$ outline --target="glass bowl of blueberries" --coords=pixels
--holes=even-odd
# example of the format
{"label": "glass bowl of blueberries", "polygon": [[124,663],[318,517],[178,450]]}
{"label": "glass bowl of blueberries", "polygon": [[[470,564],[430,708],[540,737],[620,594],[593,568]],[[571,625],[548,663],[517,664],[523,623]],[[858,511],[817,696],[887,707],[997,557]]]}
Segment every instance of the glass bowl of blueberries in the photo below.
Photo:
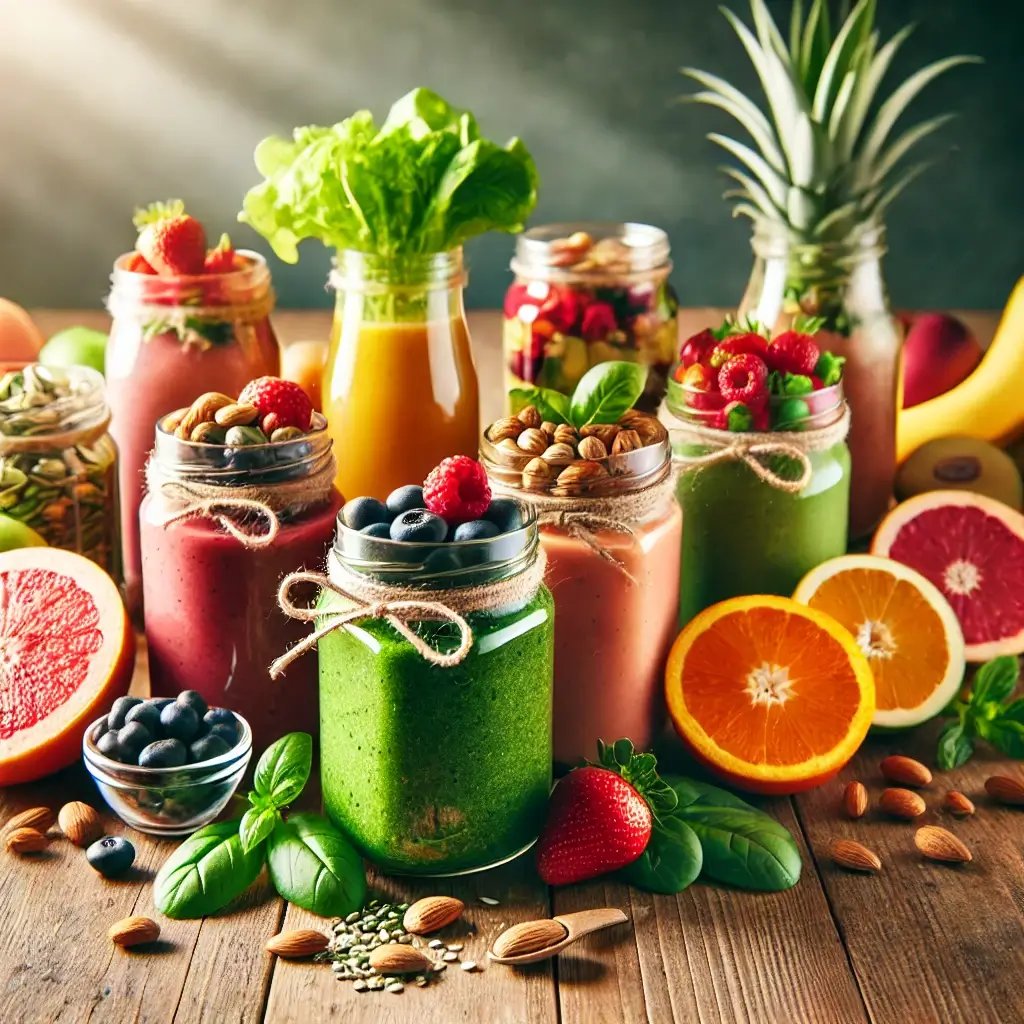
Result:
{"label": "glass bowl of blueberries", "polygon": [[199,693],[185,690],[175,698],[118,697],[108,714],[89,725],[83,739],[83,756],[87,768],[108,805],[127,824],[140,832],[161,836],[184,836],[213,821],[227,805],[246,771],[252,752],[251,730],[245,719],[226,708],[210,708]]}

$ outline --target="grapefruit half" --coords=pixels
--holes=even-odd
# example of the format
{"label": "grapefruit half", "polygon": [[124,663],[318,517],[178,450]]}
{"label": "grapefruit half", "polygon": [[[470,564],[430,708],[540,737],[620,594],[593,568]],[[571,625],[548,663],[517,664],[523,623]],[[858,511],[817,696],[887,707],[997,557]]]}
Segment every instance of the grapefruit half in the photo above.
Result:
{"label": "grapefruit half", "polygon": [[108,709],[113,700],[128,693],[135,660],[135,640],[118,589],[110,577],[92,561],[73,553],[53,548],[32,547],[0,553],[0,787],[35,780],[72,764],[80,755],[84,729]]}
{"label": "grapefruit half", "polygon": [[938,587],[955,612],[964,634],[966,660],[980,663],[1002,655],[1024,654],[1024,515],[994,499],[974,493],[945,490],[921,494],[897,506],[879,526],[872,543],[872,554],[887,556],[916,570]]}

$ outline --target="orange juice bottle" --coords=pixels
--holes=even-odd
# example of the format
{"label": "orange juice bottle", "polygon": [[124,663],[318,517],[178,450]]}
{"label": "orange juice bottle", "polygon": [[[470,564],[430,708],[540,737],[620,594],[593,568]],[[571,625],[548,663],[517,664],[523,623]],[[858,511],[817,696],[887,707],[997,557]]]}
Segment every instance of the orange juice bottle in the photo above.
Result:
{"label": "orange juice bottle", "polygon": [[331,280],[337,294],[330,349],[323,379],[323,405],[338,462],[337,486],[346,498],[367,495],[383,500],[395,487],[420,483],[443,458],[456,454],[476,457],[479,426],[478,385],[463,304],[463,289],[466,281],[461,248],[447,253],[393,257],[384,257],[347,250],[339,253]]}

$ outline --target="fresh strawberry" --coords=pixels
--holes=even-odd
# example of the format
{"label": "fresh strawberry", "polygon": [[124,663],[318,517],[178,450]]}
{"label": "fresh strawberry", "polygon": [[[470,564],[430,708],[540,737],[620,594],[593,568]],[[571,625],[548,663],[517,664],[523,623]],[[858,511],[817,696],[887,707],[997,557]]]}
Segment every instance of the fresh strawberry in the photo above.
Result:
{"label": "fresh strawberry", "polygon": [[654,818],[658,813],[671,811],[677,803],[676,793],[656,775],[656,759],[650,754],[635,754],[630,740],[620,740],[611,747],[598,744],[600,764],[590,764],[572,771],[558,783],[551,798],[546,824],[538,842],[537,863],[541,878],[549,885],[571,884],[617,870],[633,862],[642,855],[650,839]]}
{"label": "fresh strawberry", "polygon": [[255,379],[247,384],[239,396],[238,403],[253,405],[259,411],[261,428],[268,437],[278,428],[292,426],[305,432],[310,429],[313,410],[312,402],[300,385],[276,377],[266,376]]}
{"label": "fresh strawberry", "polygon": [[122,265],[123,269],[130,272],[139,273],[150,275],[155,275],[156,271],[139,252],[132,252],[127,255]]}
{"label": "fresh strawberry", "polygon": [[717,374],[704,363],[696,363],[686,368],[679,379],[686,391],[685,399],[687,404],[692,408],[700,410],[711,410],[723,408],[727,400],[718,392]]}
{"label": "fresh strawberry", "polygon": [[206,254],[204,264],[204,272],[210,274],[217,274],[230,273],[243,268],[244,264],[242,257],[238,256],[232,246],[229,236],[225,233],[221,237],[217,247],[211,250]]}
{"label": "fresh strawberry", "polygon": [[706,328],[700,332],[692,336],[683,343],[680,350],[680,361],[685,368],[700,362],[703,362],[718,342],[716,337],[710,328]]}
{"label": "fresh strawberry", "polygon": [[731,335],[718,342],[711,351],[709,359],[710,365],[716,369],[720,369],[732,356],[744,354],[752,354],[764,359],[769,344],[762,335],[754,332],[748,332],[740,334]]}
{"label": "fresh strawberry", "polygon": [[444,518],[451,526],[481,518],[486,513],[491,501],[491,491],[485,469],[482,464],[467,456],[458,455],[445,459],[429,473],[423,485],[424,503],[429,511]]}
{"label": "fresh strawberry", "polygon": [[733,357],[726,362],[718,372],[719,389],[727,402],[741,402],[755,413],[761,410],[767,403],[769,395],[767,384],[768,371],[764,362],[757,355],[745,353]]}
{"label": "fresh strawberry", "polygon": [[782,333],[772,340],[764,357],[771,370],[808,376],[813,375],[821,354],[819,348],[810,335],[791,330]]}
{"label": "fresh strawberry", "polygon": [[172,276],[191,276],[203,273],[207,247],[205,231],[199,221],[185,213],[183,203],[179,200],[153,204],[148,209],[136,211],[134,222],[140,233],[135,247],[158,274]]}

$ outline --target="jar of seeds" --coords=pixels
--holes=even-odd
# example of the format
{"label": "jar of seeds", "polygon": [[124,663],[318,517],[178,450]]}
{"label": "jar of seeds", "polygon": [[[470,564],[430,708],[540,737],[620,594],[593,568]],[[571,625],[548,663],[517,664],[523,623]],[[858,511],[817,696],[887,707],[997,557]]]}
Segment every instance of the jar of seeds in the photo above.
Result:
{"label": "jar of seeds", "polygon": [[62,370],[30,364],[22,370],[0,375],[0,546],[17,547],[44,544],[77,552],[93,560],[120,583],[121,577],[117,483],[117,450],[107,431],[110,419],[102,374],[85,366]]}

